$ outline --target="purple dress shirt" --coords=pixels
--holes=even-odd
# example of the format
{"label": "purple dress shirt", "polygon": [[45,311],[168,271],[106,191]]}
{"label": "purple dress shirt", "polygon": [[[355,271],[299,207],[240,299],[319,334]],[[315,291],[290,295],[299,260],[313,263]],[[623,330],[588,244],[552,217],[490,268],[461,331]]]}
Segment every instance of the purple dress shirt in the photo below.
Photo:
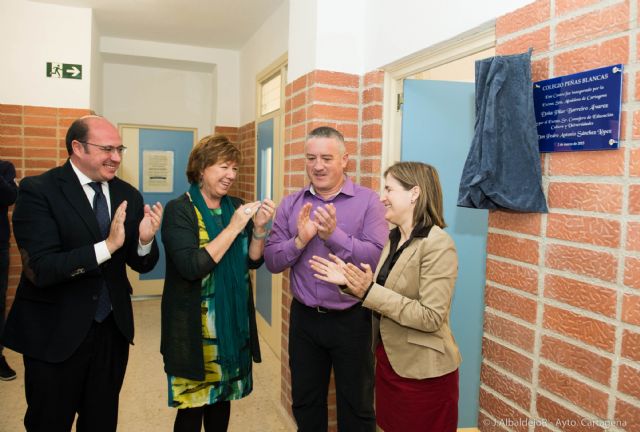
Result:
{"label": "purple dress shirt", "polygon": [[[319,196],[311,193],[309,185],[300,191],[285,197],[277,210],[272,229],[265,246],[264,255],[266,267],[273,273],[279,273],[290,267],[290,284],[293,295],[299,301],[310,307],[321,306],[334,310],[345,309],[359,302],[355,298],[341,293],[337,286],[315,278],[308,261],[314,254],[326,258],[330,252],[346,262],[351,262],[357,265],[368,263],[374,271],[382,249],[388,238],[388,225],[384,218],[385,209],[376,193],[372,190],[355,184],[346,176],[341,192],[326,201]],[[332,202],[336,209],[337,227],[326,242],[316,235],[301,251],[295,247],[295,238],[297,234],[297,220],[300,209],[307,202],[312,203],[312,216],[315,208]]]}

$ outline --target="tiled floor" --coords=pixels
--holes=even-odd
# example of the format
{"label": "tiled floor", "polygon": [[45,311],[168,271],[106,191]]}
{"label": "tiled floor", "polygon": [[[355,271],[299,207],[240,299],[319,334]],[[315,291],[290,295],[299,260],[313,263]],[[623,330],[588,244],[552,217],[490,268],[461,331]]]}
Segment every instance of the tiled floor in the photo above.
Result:
{"label": "tiled floor", "polygon": [[[160,299],[134,301],[134,309],[136,330],[135,345],[131,347],[127,373],[120,399],[119,432],[159,432],[172,430],[175,411],[167,406],[167,384],[161,356],[159,352],[160,324]],[[254,390],[251,395],[244,399],[232,402],[232,410],[229,430],[233,432],[287,432],[295,430],[293,423],[285,417],[279,403],[280,395],[279,361],[264,341],[261,345],[263,362],[259,364],[254,364]],[[23,369],[21,356],[9,350],[4,350],[9,364],[18,372],[18,379],[7,382],[0,381],[0,432],[11,432],[24,430],[22,422],[26,406],[24,394]]]}

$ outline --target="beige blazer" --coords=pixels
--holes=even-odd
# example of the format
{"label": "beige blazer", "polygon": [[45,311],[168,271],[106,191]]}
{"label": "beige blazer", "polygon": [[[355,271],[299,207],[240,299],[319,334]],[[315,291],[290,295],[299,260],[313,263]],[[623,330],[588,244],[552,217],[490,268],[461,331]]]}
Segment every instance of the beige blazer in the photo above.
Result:
{"label": "beige blazer", "polygon": [[[372,319],[373,333],[372,349],[375,349],[381,337],[391,365],[397,374],[406,378],[421,379],[441,376],[457,369],[462,360],[450,328],[450,310],[458,268],[458,261],[454,243],[450,236],[439,227],[434,226],[426,238],[416,237],[402,253],[389,275],[384,286],[374,284],[365,299],[363,305],[379,313],[381,317]],[[375,280],[382,265],[388,256],[390,245],[388,241],[383,250],[374,279]]]}

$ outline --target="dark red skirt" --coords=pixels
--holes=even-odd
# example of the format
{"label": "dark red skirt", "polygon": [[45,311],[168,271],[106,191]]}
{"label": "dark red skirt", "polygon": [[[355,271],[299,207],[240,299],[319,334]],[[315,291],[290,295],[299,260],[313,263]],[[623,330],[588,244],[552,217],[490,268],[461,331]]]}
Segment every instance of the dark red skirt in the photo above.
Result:
{"label": "dark red skirt", "polygon": [[457,428],[458,406],[458,370],[439,377],[423,379],[415,379],[403,378],[394,372],[381,342],[376,349],[376,422],[386,432],[455,432]]}

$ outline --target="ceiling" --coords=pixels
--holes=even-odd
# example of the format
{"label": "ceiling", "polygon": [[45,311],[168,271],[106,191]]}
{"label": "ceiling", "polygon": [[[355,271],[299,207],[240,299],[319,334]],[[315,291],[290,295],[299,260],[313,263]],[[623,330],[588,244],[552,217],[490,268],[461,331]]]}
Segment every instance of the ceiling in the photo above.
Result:
{"label": "ceiling", "polygon": [[89,8],[93,9],[100,35],[104,36],[190,45],[206,47],[239,50],[265,21],[285,0],[34,0],[40,2],[67,6]]}

